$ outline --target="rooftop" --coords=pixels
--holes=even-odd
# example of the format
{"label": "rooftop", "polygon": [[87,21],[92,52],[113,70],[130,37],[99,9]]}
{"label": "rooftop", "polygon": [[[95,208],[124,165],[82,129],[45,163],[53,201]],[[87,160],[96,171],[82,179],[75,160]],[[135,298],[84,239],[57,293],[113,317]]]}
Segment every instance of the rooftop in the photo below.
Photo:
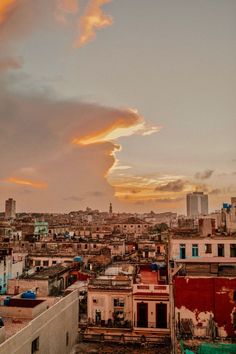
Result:
{"label": "rooftop", "polygon": [[48,268],[45,268],[41,270],[30,275],[25,275],[21,276],[21,278],[26,279],[37,279],[44,280],[46,279],[55,277],[60,274],[65,272],[71,268],[61,264],[57,264]]}
{"label": "rooftop", "polygon": [[141,279],[141,283],[144,284],[158,284],[158,273],[155,271],[154,271],[147,269],[141,269],[139,275],[140,273]]}

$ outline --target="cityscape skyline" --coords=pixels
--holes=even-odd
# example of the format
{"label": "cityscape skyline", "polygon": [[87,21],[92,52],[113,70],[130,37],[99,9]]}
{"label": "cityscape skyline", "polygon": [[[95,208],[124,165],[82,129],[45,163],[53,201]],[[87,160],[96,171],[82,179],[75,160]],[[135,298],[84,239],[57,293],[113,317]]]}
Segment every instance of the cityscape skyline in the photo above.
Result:
{"label": "cityscape skyline", "polygon": [[[127,0],[125,9],[115,1],[89,1],[86,8],[86,3],[66,0],[53,2],[42,0],[20,2],[16,0],[2,2],[0,9],[0,116],[1,128],[0,135],[1,151],[0,196],[1,205],[10,196],[17,200],[19,211],[33,211],[66,212],[87,207],[106,209],[110,200],[117,211],[146,212],[152,210],[159,212],[171,210],[180,213],[185,213],[185,195],[195,191],[202,191],[209,194],[209,207],[212,211],[219,208],[236,193],[235,178],[236,173],[235,158],[235,49],[234,42],[236,5],[234,1],[223,2],[216,0],[213,7],[211,1],[195,4],[180,0],[177,4],[172,2]],[[90,16],[97,18],[94,26],[88,26]]]}

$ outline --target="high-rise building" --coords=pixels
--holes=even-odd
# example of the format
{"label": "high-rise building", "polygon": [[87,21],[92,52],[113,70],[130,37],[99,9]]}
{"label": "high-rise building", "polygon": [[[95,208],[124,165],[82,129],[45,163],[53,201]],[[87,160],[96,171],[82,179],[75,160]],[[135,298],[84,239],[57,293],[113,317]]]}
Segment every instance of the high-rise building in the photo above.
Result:
{"label": "high-rise building", "polygon": [[204,215],[208,214],[208,195],[207,195],[202,192],[195,192],[187,194],[186,200],[187,204],[187,216],[190,217],[196,217],[200,215]]}
{"label": "high-rise building", "polygon": [[9,199],[5,201],[5,218],[7,219],[11,219],[15,218],[16,214],[16,202],[13,198],[9,198]]}
{"label": "high-rise building", "polygon": [[109,208],[109,214],[112,214],[113,212],[112,203],[110,203]]}

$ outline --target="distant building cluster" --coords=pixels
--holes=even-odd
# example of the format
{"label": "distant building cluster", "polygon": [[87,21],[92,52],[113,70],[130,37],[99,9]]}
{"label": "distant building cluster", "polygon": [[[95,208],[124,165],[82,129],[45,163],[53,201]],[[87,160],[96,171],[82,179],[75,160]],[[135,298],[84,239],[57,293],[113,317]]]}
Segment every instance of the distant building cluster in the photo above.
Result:
{"label": "distant building cluster", "polygon": [[178,353],[192,346],[200,348],[207,342],[209,351],[215,341],[222,342],[222,348],[227,344],[233,351],[236,334],[236,198],[232,197],[230,203],[224,203],[219,211],[208,213],[208,196],[200,191],[186,196],[187,217],[170,212],[162,213],[151,212],[142,214],[116,213],[110,203],[107,213],[90,209],[74,211],[67,214],[29,213],[16,213],[16,202],[11,198],[6,201],[5,212],[1,214],[0,229],[0,353],[10,354],[14,345],[14,354],[34,354],[38,353],[57,354],[70,354],[76,344],[78,332],[82,341],[97,341],[139,345],[141,348],[146,346],[165,347],[172,353]]}

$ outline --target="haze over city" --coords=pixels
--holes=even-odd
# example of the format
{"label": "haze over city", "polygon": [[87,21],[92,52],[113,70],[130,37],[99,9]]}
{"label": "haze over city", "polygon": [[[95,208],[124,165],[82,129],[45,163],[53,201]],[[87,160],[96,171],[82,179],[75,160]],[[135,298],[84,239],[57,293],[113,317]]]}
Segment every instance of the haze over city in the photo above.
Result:
{"label": "haze over city", "polygon": [[0,0],[0,162],[0,201],[3,210],[5,198],[11,197],[17,200],[18,211],[66,212],[90,207],[107,210],[109,201],[113,203],[114,210],[140,212],[153,210],[157,212],[172,210],[179,213],[185,213],[185,195],[190,192],[202,191],[209,194],[210,210],[218,209],[236,193],[235,118],[235,61],[236,57],[235,36],[236,27],[235,20],[236,2],[232,0],[191,1],[127,0],[123,1],[97,0],[84,1],[68,0]]}

